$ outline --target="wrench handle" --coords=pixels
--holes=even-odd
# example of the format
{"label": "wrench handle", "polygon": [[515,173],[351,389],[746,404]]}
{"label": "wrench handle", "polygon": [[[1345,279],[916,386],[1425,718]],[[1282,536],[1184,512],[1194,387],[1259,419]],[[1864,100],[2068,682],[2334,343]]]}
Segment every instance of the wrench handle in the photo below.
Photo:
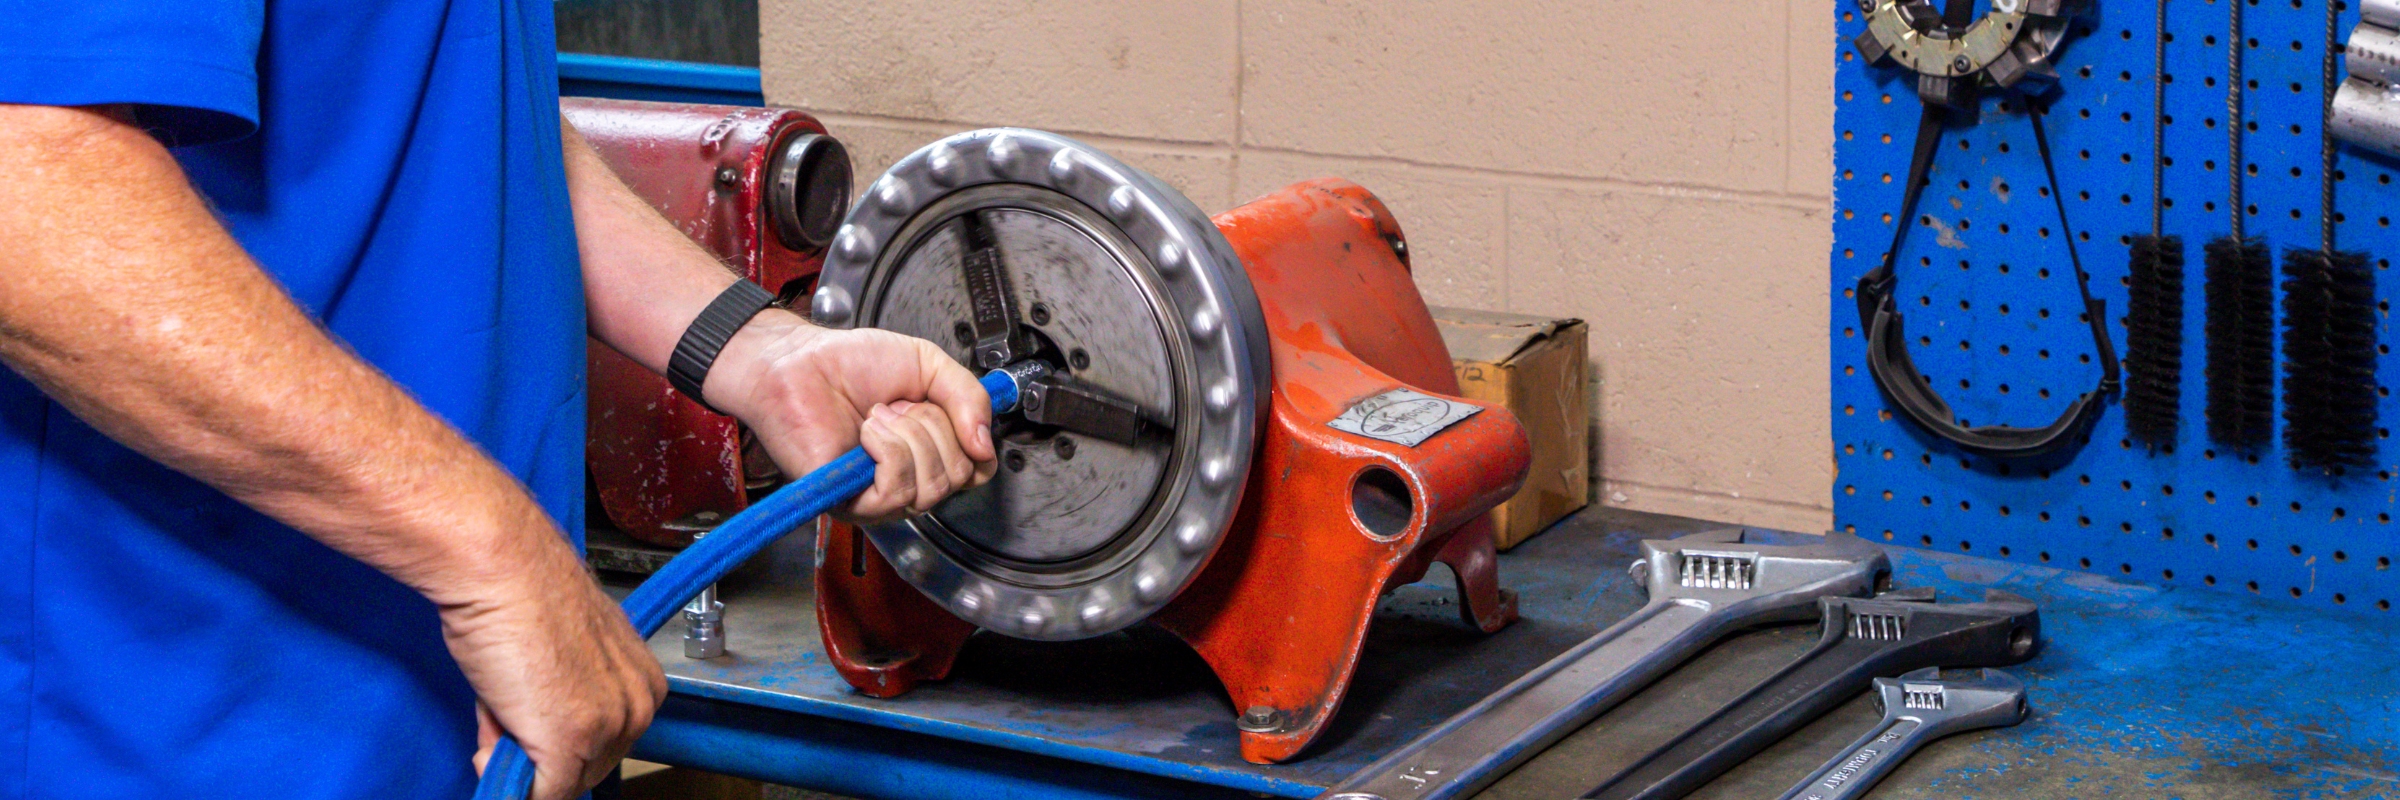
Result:
{"label": "wrench handle", "polygon": [[1651,602],[1627,618],[1584,641],[1451,718],[1319,796],[1325,800],[1444,800],[1470,795],[1643,688],[1733,628],[1740,622],[1695,601],[1662,600]]}
{"label": "wrench handle", "polygon": [[1779,800],[1852,800],[1862,797],[1903,760],[1931,737],[1922,735],[1924,726],[1918,719],[1904,717],[1887,718],[1810,776],[1806,782],[1783,795]]}
{"label": "wrench handle", "polygon": [[1870,687],[1877,673],[1889,669],[1880,663],[1887,650],[1878,643],[1840,637],[1837,631],[1770,678],[1724,706],[1669,743],[1657,749],[1584,796],[1584,800],[1670,800],[1684,796],[1811,720]]}

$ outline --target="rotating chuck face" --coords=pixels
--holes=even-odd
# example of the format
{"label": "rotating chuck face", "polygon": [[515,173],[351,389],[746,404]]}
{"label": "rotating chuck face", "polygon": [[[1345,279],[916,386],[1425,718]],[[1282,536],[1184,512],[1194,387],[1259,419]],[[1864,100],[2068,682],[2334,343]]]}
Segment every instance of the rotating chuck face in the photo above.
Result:
{"label": "rotating chuck face", "polygon": [[1002,467],[991,484],[957,495],[928,514],[867,530],[867,536],[904,579],[955,615],[980,627],[1027,639],[1062,640],[1100,635],[1145,619],[1173,598],[1213,553],[1238,508],[1268,391],[1264,325],[1245,273],[1214,224],[1179,194],[1103,153],[1053,133],[999,128],[949,137],[904,159],[876,182],[837,233],[811,310],[819,322],[837,327],[876,327],[934,341],[962,363],[984,370],[1033,359],[1048,367],[1048,378],[1027,391],[1024,412],[994,426]]}

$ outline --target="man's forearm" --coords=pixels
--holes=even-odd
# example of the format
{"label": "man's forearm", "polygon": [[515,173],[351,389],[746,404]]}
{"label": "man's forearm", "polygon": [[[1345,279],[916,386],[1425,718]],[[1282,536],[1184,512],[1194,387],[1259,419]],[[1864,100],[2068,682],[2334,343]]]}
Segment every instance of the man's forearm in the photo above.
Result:
{"label": "man's forearm", "polygon": [[85,110],[0,105],[0,271],[0,358],[94,427],[146,454],[405,582],[441,603],[462,602],[493,574],[573,558],[557,537],[525,534],[555,529],[519,485],[468,441],[319,329],[218,223],[165,148],[119,117]]}
{"label": "man's forearm", "polygon": [[663,373],[680,334],[718,294],[737,279],[737,275],[677,229],[656,210],[624,184],[573,127],[561,121],[570,199],[573,207],[586,293],[589,324],[594,336],[649,369]]}

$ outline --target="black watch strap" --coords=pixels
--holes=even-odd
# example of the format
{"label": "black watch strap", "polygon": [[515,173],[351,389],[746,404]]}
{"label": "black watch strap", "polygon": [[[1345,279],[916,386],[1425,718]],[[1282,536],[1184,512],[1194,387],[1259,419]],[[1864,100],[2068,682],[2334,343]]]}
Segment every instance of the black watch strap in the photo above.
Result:
{"label": "black watch strap", "polygon": [[687,328],[674,349],[668,366],[667,377],[674,388],[713,412],[718,411],[705,400],[702,389],[707,375],[723,348],[733,335],[756,315],[774,302],[774,296],[758,285],[746,280],[737,280],[712,301]]}

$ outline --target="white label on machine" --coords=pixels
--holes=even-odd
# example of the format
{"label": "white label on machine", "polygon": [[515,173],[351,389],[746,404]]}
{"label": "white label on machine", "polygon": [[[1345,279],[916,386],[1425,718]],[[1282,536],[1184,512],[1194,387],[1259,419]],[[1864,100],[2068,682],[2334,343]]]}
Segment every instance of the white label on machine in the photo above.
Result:
{"label": "white label on machine", "polygon": [[1330,427],[1348,433],[1414,447],[1448,427],[1479,412],[1482,407],[1431,396],[1405,389],[1394,389],[1361,401],[1328,423]]}

